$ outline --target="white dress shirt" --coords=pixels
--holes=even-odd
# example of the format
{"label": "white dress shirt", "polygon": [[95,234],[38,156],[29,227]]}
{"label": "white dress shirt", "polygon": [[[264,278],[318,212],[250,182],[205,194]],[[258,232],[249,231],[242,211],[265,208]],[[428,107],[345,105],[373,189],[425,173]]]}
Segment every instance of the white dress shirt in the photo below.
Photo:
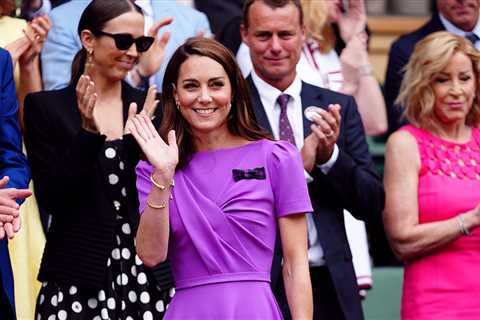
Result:
{"label": "white dress shirt", "polygon": [[[459,28],[454,25],[441,14],[439,14],[440,21],[448,32],[464,37],[469,33],[473,33],[480,38],[480,18],[477,22],[475,26],[471,32],[466,32],[463,30]],[[480,42],[478,39],[474,44],[477,49],[480,49]]]}
{"label": "white dress shirt", "polygon": [[[260,98],[271,127],[274,138],[277,140],[279,139],[279,127],[280,107],[277,101],[279,95],[284,94],[288,94],[290,98],[287,105],[287,115],[294,134],[296,145],[299,150],[303,147],[304,143],[303,124],[303,111],[300,94],[302,87],[302,80],[297,76],[289,87],[283,92],[267,83],[258,76],[252,68],[251,75],[253,82],[259,93]],[[324,255],[323,250],[318,240],[318,233],[311,213],[307,213],[308,235],[309,247],[308,252],[309,262],[311,266],[320,266],[325,264]],[[334,151],[330,159],[324,164],[317,166],[326,174],[334,164],[338,157],[339,150],[335,143]],[[304,170],[307,183],[310,183],[314,179]]]}

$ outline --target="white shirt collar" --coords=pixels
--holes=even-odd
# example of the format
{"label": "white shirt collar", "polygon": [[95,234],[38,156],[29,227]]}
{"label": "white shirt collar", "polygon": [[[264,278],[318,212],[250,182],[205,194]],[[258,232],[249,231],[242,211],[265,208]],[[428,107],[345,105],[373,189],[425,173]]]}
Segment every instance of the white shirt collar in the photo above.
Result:
{"label": "white shirt collar", "polygon": [[300,101],[300,94],[302,86],[301,78],[297,74],[294,80],[287,89],[283,91],[283,92],[269,84],[259,77],[253,68],[251,72],[252,79],[259,93],[260,98],[266,105],[263,106],[266,108],[275,108],[277,100],[279,95],[284,94],[288,94],[294,100]]}
{"label": "white shirt collar", "polygon": [[[439,12],[439,17],[441,22],[447,31],[452,33],[456,35],[463,36],[470,33],[463,30],[459,28],[453,24],[440,13]],[[471,32],[478,36],[480,39],[480,18]]]}

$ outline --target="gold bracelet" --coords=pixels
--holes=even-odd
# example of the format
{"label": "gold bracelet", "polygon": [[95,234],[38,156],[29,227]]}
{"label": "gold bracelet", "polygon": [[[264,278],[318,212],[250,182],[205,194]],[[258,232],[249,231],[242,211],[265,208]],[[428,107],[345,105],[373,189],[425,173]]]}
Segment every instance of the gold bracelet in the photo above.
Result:
{"label": "gold bracelet", "polygon": [[[158,183],[159,182],[155,181],[153,173],[150,176],[150,181],[158,188],[162,191],[164,191],[166,188],[166,186]],[[171,182],[169,187],[174,187],[174,181],[172,178],[172,182]]]}
{"label": "gold bracelet", "polygon": [[147,198],[146,202],[149,207],[155,209],[163,209],[167,207],[166,202],[162,202],[161,204],[157,205],[153,204],[148,201],[148,200]]}

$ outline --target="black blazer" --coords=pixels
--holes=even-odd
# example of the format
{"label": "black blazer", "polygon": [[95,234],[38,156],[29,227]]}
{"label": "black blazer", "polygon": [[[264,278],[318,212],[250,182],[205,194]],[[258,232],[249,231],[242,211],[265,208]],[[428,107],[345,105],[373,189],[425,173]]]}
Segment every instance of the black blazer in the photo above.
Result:
{"label": "black blazer", "polygon": [[[74,85],[60,90],[40,92],[28,95],[25,100],[25,141],[33,177],[36,197],[39,205],[47,210],[52,216],[52,223],[49,231],[38,278],[40,281],[53,280],[60,283],[77,285],[84,288],[98,289],[103,284],[108,258],[114,245],[115,213],[99,159],[106,137],[102,135],[90,133],[79,126],[81,119],[77,104]],[[140,148],[131,134],[123,137],[126,150],[125,164],[128,217],[133,227],[132,233],[137,230],[139,219],[135,167],[139,160]],[[127,118],[129,104],[135,101],[141,110],[145,99],[145,93],[122,83],[122,95],[124,124]]]}
{"label": "black blazer", "polygon": [[389,53],[389,57],[384,87],[384,92],[387,110],[388,124],[389,128],[388,129],[389,134],[395,131],[407,122],[402,117],[402,109],[394,103],[399,93],[401,83],[403,79],[403,69],[408,62],[416,44],[425,37],[432,33],[445,30],[445,28],[441,22],[438,14],[434,14],[428,22],[417,30],[402,36],[392,44]]}
{"label": "black blazer", "polygon": [[[346,319],[363,319],[363,314],[359,298],[357,284],[352,262],[352,258],[345,231],[343,209],[347,209],[356,218],[365,221],[373,219],[381,219],[381,215],[384,205],[384,190],[379,176],[375,171],[365,138],[364,130],[356,104],[352,97],[310,85],[302,82],[301,98],[302,102],[302,109],[312,105],[325,108],[330,104],[337,103],[341,105],[341,122],[340,133],[337,143],[339,150],[339,155],[337,160],[326,176],[317,166],[311,173],[314,180],[308,186],[309,193],[314,211],[314,218],[320,243],[324,252],[324,257],[336,290],[331,294],[336,294],[345,315]],[[282,281],[281,268],[281,246],[277,244],[272,269],[272,288],[276,295],[278,301],[285,301],[283,292],[278,292],[277,287],[284,287],[278,284]],[[272,133],[272,131],[258,93],[250,76],[247,80],[250,86],[256,116],[259,124]],[[309,121],[304,117],[304,138],[311,133]],[[290,318],[288,311],[288,306],[281,306],[285,318]]]}
{"label": "black blazer", "polygon": [[206,14],[208,18],[213,33],[217,35],[221,32],[228,21],[234,17],[239,16],[241,17],[243,13],[243,7],[246,0],[207,0],[209,1],[201,0],[194,0],[194,4],[196,9]]}

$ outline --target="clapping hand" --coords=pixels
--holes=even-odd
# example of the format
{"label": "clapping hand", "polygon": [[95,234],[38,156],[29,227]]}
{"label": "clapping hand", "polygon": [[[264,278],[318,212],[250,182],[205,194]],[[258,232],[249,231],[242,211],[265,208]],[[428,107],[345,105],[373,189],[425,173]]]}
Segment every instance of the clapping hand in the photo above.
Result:
{"label": "clapping hand", "polygon": [[81,120],[81,126],[86,130],[93,133],[98,133],[98,128],[94,116],[94,110],[97,98],[97,95],[95,85],[88,75],[82,75],[79,79],[76,88],[76,92],[77,98],[78,108],[80,112]]}
{"label": "clapping hand", "polygon": [[[142,112],[141,113],[146,115],[149,119],[153,120],[154,118],[155,111],[159,102],[156,98],[157,91],[156,89],[156,85],[151,85],[148,90],[147,93]],[[124,130],[124,134],[131,134],[131,128],[133,125],[133,120],[137,114],[137,107],[136,103],[131,103],[129,107],[128,113],[128,117],[126,122]]]}
{"label": "clapping hand", "polygon": [[[138,71],[141,75],[145,77],[149,77],[156,73],[160,68],[162,64],[164,59],[165,49],[167,45],[170,38],[170,32],[166,32],[159,38],[161,39],[155,41],[149,49],[140,56],[138,65],[136,67]],[[159,31],[162,27],[171,24],[174,18],[166,18],[155,23],[149,30],[147,35],[156,38]]]}
{"label": "clapping hand", "polygon": [[9,180],[9,176],[4,176],[0,181],[0,239],[3,239],[6,234],[9,239],[13,238],[15,234],[19,231],[20,227],[20,207],[15,200],[20,199],[24,199],[28,197],[32,194],[30,190],[26,189],[5,188]]}
{"label": "clapping hand", "polygon": [[45,15],[43,16],[39,16],[33,19],[29,24],[27,28],[24,32],[25,36],[30,40],[30,45],[28,49],[20,57],[19,61],[21,65],[26,65],[33,62],[35,58],[37,58],[42,50],[47,37],[52,25],[50,19]]}
{"label": "clapping hand", "polygon": [[311,130],[316,137],[318,142],[316,156],[316,164],[324,164],[329,160],[333,153],[334,147],[338,138],[340,130],[340,123],[341,119],[340,110],[340,105],[336,104],[330,104],[327,111],[317,107],[317,114],[313,118],[313,122],[311,126]]}
{"label": "clapping hand", "polygon": [[23,36],[12,42],[8,43],[5,47],[5,48],[9,53],[12,59],[12,62],[14,66],[15,66],[20,57],[28,50],[31,44],[30,40],[25,36]]}

